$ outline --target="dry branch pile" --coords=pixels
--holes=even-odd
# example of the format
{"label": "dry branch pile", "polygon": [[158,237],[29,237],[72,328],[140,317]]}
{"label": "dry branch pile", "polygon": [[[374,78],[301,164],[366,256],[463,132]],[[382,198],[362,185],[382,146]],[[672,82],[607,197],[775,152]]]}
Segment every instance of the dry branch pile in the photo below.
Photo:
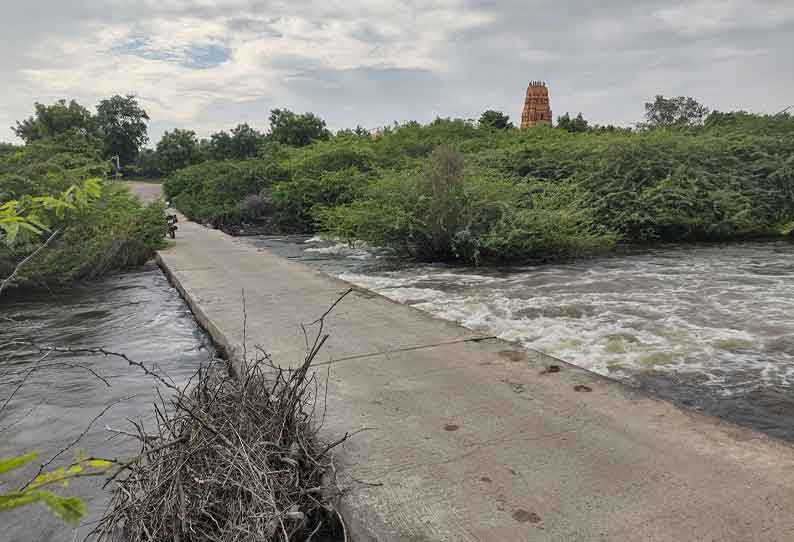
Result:
{"label": "dry branch pile", "polygon": [[339,442],[324,446],[317,438],[318,428],[313,419],[322,387],[309,367],[326,337],[319,336],[298,369],[276,368],[266,354],[256,362],[249,362],[237,379],[218,366],[199,369],[188,389],[176,391],[168,404],[161,398],[161,405],[155,405],[158,429],[157,434],[147,434],[138,426],[142,454],[119,470],[110,510],[95,532],[100,540],[151,541],[345,541],[344,526],[330,502],[339,494],[333,473],[331,451]]}

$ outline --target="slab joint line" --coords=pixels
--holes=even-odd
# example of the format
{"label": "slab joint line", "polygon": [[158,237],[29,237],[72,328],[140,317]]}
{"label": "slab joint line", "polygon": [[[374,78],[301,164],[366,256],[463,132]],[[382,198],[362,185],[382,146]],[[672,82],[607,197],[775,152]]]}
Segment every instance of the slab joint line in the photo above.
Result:
{"label": "slab joint line", "polygon": [[319,363],[315,363],[314,366],[320,366],[329,365],[345,361],[349,361],[390,354],[414,351],[444,346],[467,343],[477,343],[488,340],[494,340],[499,338],[495,336],[483,336],[457,340],[453,341],[406,347],[383,351],[374,352],[356,355],[342,357]]}

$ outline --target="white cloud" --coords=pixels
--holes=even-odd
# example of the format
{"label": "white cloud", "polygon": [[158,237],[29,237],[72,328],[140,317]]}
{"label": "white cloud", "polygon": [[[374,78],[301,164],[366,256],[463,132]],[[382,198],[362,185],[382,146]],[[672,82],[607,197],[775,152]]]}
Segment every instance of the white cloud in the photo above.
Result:
{"label": "white cloud", "polygon": [[785,25],[794,20],[794,3],[764,0],[751,2],[744,0],[696,0],[662,8],[654,14],[672,30],[688,36],[695,36],[746,28],[771,29]]}
{"label": "white cloud", "polygon": [[[4,12],[4,35],[0,37],[0,65],[5,77],[0,93],[0,127],[30,114],[33,102],[71,96],[88,105],[115,93],[136,93],[158,126],[194,127],[201,134],[245,120],[261,124],[269,107],[285,106],[316,111],[337,127],[446,115],[475,117],[486,107],[501,107],[516,116],[527,80],[541,78],[549,80],[555,112],[580,111],[595,122],[632,122],[642,114],[642,101],[659,92],[711,97],[716,108],[738,103],[747,109],[782,107],[794,79],[791,52],[794,47],[794,5],[788,0],[700,0],[674,3],[659,9],[656,2],[621,0],[555,2],[551,0],[441,0],[422,2],[391,0],[338,0],[299,2],[288,0],[73,0],[29,0],[51,15],[50,22],[15,4]],[[755,92],[744,97],[732,86],[739,77],[755,80]]]}

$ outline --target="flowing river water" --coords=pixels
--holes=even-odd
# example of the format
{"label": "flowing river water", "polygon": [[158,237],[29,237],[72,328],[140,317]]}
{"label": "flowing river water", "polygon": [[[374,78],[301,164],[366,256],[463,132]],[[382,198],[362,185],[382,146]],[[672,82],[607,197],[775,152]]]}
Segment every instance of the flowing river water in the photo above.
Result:
{"label": "flowing river water", "polygon": [[[0,303],[0,345],[12,341],[30,340],[41,344],[80,347],[104,347],[156,367],[178,385],[184,384],[199,366],[214,354],[210,341],[198,327],[186,305],[157,268],[121,275],[58,293],[43,292],[17,300],[6,296]],[[0,371],[0,406],[14,390],[21,377],[37,364],[40,369],[32,373],[0,416],[0,458],[38,450],[41,460],[47,460],[85,431],[93,418],[109,405],[114,404],[102,417],[96,420],[76,447],[88,454],[121,459],[134,456],[138,449],[135,440],[109,431],[107,427],[128,431],[135,429],[128,420],[140,421],[151,428],[153,402],[158,400],[154,381],[139,370],[114,357],[82,355],[52,356],[36,364],[41,355],[34,351],[2,348],[0,359],[5,361]],[[108,504],[109,494],[101,489],[103,478],[73,481],[68,493],[84,497],[90,514],[80,528],[73,529],[37,506],[2,513],[0,539],[4,542],[55,541],[81,541]],[[8,490],[25,482],[37,471],[38,461],[30,468],[4,475],[0,483],[0,490]],[[70,449],[53,466],[69,464],[76,456]],[[74,367],[51,366],[58,362],[67,362]],[[94,376],[88,368],[102,377],[107,383]]]}
{"label": "flowing river water", "polygon": [[500,268],[468,268],[400,262],[365,248],[298,236],[258,238],[257,245],[429,313],[563,359],[587,369],[639,386],[665,398],[789,440],[794,440],[794,243],[762,242],[713,245],[676,245],[626,250],[618,255],[569,263]]}
{"label": "flowing river water", "polygon": [[[462,325],[540,350],[594,371],[639,386],[670,399],[789,440],[794,439],[794,245],[781,242],[674,246],[628,251],[616,256],[559,264],[498,268],[469,268],[401,262],[376,251],[299,236],[251,239],[258,246]],[[198,328],[186,305],[157,269],[114,277],[59,293],[46,292],[20,300],[5,297],[0,304],[0,344],[15,340],[32,340],[44,344],[105,347],[156,365],[178,384],[185,383],[199,365],[215,353],[206,335]],[[130,430],[129,419],[150,423],[156,387],[151,379],[113,358],[76,355],[44,360],[42,365],[61,360],[83,367],[47,367],[33,373],[0,417],[0,458],[37,449],[46,460],[78,436],[105,406],[120,400],[91,427],[77,447],[96,456],[128,457],[136,453],[135,441],[108,432],[107,427]],[[109,501],[99,479],[74,483],[70,492],[84,497],[91,513],[81,528],[73,530],[38,507],[3,514],[0,539],[8,542],[81,540]],[[16,381],[40,359],[37,353],[21,351],[11,357],[11,373],[0,379],[0,404],[14,391]],[[3,481],[14,487],[33,474],[29,469]],[[105,378],[109,386],[85,370],[86,366]],[[66,462],[74,456],[72,450],[64,455]]]}

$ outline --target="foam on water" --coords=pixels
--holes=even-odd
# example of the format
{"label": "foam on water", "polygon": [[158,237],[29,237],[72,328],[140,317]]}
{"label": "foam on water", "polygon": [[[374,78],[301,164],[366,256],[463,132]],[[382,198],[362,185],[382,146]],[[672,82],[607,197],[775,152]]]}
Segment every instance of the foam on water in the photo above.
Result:
{"label": "foam on water", "polygon": [[341,259],[334,274],[347,281],[467,327],[504,338],[553,355],[602,374],[627,380],[649,372],[683,376],[727,394],[751,385],[794,387],[794,245],[780,243],[674,247],[640,252],[631,255],[565,264],[489,270],[415,264],[394,269],[344,264],[344,259],[359,258],[366,247],[343,250],[341,243],[318,248],[315,244],[305,252],[323,253]]}

